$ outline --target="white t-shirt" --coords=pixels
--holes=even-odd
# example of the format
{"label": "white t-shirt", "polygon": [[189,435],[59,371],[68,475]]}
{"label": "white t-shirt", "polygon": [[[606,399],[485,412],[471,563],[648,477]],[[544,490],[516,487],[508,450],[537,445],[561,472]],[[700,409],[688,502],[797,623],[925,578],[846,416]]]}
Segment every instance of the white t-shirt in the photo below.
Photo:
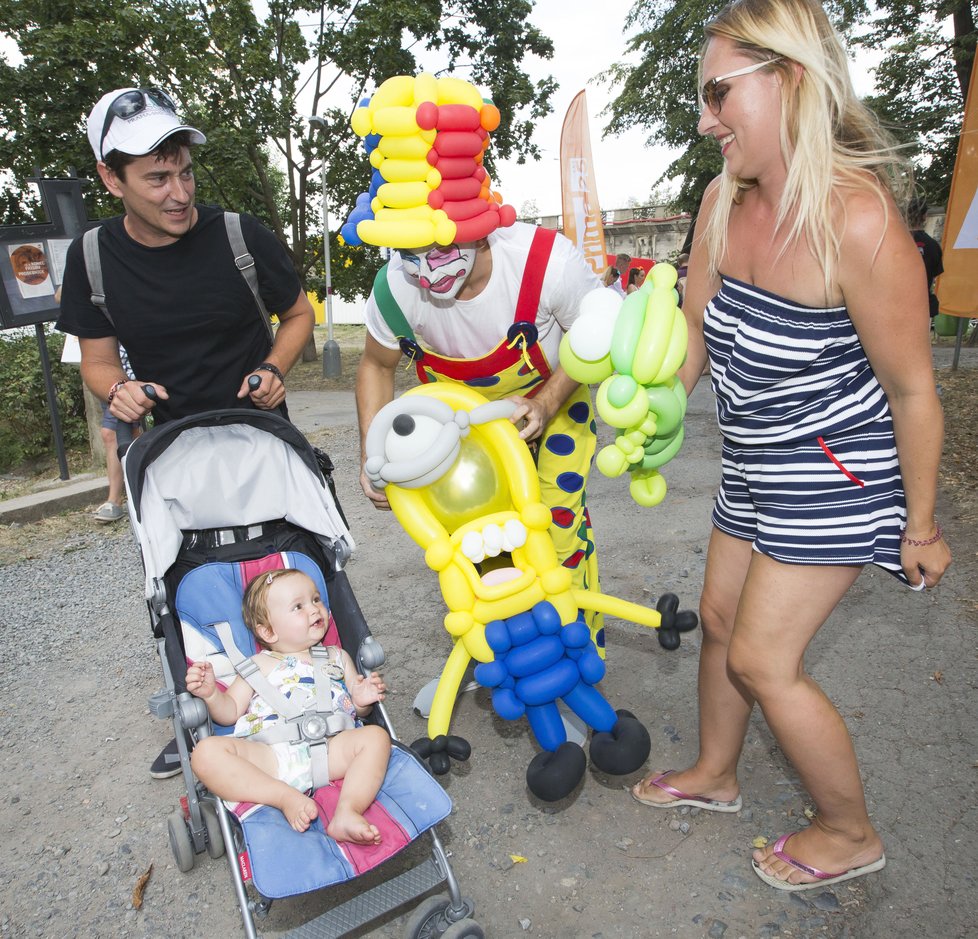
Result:
{"label": "white t-shirt", "polygon": [[[467,300],[443,300],[420,287],[404,273],[399,256],[394,252],[388,266],[388,284],[420,344],[442,356],[469,359],[484,356],[497,346],[512,325],[526,261],[536,227],[523,223],[517,223],[487,236],[492,258],[492,271],[487,285],[477,297]],[[544,278],[536,321],[540,342],[551,368],[557,368],[559,344],[563,334],[577,318],[582,297],[602,284],[572,243],[557,233]],[[365,323],[370,333],[383,347],[398,349],[398,340],[385,323],[372,292],[365,307]]]}

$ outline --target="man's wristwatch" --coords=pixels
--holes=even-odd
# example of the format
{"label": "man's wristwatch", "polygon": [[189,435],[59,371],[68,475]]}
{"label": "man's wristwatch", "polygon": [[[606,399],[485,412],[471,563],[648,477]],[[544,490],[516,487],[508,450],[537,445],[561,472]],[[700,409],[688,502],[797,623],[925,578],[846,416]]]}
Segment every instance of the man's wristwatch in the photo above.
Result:
{"label": "man's wristwatch", "polygon": [[284,376],[280,369],[275,365],[269,362],[263,362],[254,369],[254,371],[262,371],[262,370],[270,372],[276,376],[284,386]]}

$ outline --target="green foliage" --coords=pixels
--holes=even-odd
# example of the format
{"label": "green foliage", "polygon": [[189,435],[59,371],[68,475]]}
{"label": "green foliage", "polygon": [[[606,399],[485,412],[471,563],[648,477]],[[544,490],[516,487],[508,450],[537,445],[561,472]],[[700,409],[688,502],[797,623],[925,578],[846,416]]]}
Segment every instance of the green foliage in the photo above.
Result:
{"label": "green foliage", "polygon": [[[39,349],[35,332],[0,333],[0,471],[5,472],[25,462],[52,453],[55,447]],[[46,337],[65,448],[86,447],[88,438],[81,380],[78,367],[61,364],[60,358],[65,338],[61,333],[52,333]]]}
{"label": "green foliage", "polygon": [[877,15],[856,30],[855,42],[867,48],[887,50],[876,71],[878,94],[867,101],[899,138],[910,145],[915,164],[918,186],[931,204],[945,204],[948,198],[961,128],[965,100],[978,40],[975,23],[976,5],[972,0],[898,0],[876,0]]}
{"label": "green foliage", "polygon": [[[48,175],[63,175],[71,167],[95,179],[94,160],[85,135],[85,116],[104,91],[118,87],[159,85],[173,92],[187,121],[205,132],[209,142],[194,151],[199,199],[260,216],[289,247],[298,273],[312,283],[322,279],[321,165],[326,160],[331,226],[337,232],[369,178],[369,165],[348,120],[356,103],[389,76],[418,72],[418,62],[468,78],[491,95],[503,117],[492,148],[498,157],[539,157],[530,135],[537,119],[551,110],[552,78],[533,83],[519,64],[528,55],[551,58],[553,44],[527,21],[533,3],[521,0],[268,0],[261,18],[250,0],[71,0],[0,0],[0,34],[19,50],[23,63],[0,62],[0,166],[12,168],[16,184],[0,182],[6,224],[25,221],[31,196],[23,181],[38,163]],[[348,253],[334,266],[336,291],[347,297],[371,280],[379,260],[375,252]],[[119,207],[97,182],[86,190],[86,201],[92,218],[118,213]],[[324,117],[325,129],[305,121],[304,112]],[[346,259],[365,270],[350,273]]]}
{"label": "green foliage", "polygon": [[[878,95],[866,101],[902,140],[911,143],[920,183],[932,204],[943,203],[947,198],[963,113],[964,94],[973,64],[976,40],[974,0],[828,0],[824,4],[830,18],[855,51],[856,46],[886,51],[876,73]],[[698,108],[696,98],[697,57],[704,38],[703,27],[725,5],[724,0],[636,0],[629,16],[631,34],[625,50],[636,55],[638,64],[615,63],[602,77],[619,92],[607,109],[606,137],[637,126],[649,130],[649,143],[666,144],[682,152],[657,182],[667,179],[679,181],[677,208],[695,213],[707,183],[722,169],[722,160],[714,143],[697,135]]]}

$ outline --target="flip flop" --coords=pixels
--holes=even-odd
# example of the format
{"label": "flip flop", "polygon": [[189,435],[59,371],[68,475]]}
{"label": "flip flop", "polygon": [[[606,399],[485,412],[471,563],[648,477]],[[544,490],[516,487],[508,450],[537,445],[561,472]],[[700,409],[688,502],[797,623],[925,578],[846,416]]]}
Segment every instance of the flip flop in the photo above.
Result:
{"label": "flip flop", "polygon": [[782,835],[775,844],[773,852],[776,857],[800,871],[817,878],[816,882],[795,884],[773,877],[762,870],[756,861],[752,859],[752,866],[757,876],[770,886],[780,890],[792,892],[825,887],[874,872],[883,868],[886,863],[885,854],[871,863],[839,873],[827,873],[802,863],[783,850],[786,843],[793,833]]}
{"label": "flip flop", "polygon": [[644,799],[635,794],[634,789],[630,787],[629,792],[635,800],[643,805],[655,808],[666,809],[683,806],[697,807],[704,810],[721,813],[736,813],[742,809],[742,799],[739,794],[735,800],[726,802],[710,799],[704,796],[691,795],[674,788],[663,782],[665,778],[676,770],[668,770],[651,780],[650,784],[666,792],[675,797],[672,801],[662,803]]}

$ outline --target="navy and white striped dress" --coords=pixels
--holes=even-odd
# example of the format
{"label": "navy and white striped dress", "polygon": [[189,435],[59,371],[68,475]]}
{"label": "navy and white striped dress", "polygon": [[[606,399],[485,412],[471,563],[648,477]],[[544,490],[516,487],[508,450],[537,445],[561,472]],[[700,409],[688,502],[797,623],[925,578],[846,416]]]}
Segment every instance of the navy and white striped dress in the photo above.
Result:
{"label": "navy and white striped dress", "polygon": [[714,525],[733,536],[753,541],[754,549],[786,563],[858,565],[877,564],[905,580],[900,563],[900,536],[907,513],[887,398],[874,374],[845,307],[809,308],[729,277],[722,277],[722,287],[704,311],[704,331],[720,428],[724,437],[722,481],[713,516]]}

